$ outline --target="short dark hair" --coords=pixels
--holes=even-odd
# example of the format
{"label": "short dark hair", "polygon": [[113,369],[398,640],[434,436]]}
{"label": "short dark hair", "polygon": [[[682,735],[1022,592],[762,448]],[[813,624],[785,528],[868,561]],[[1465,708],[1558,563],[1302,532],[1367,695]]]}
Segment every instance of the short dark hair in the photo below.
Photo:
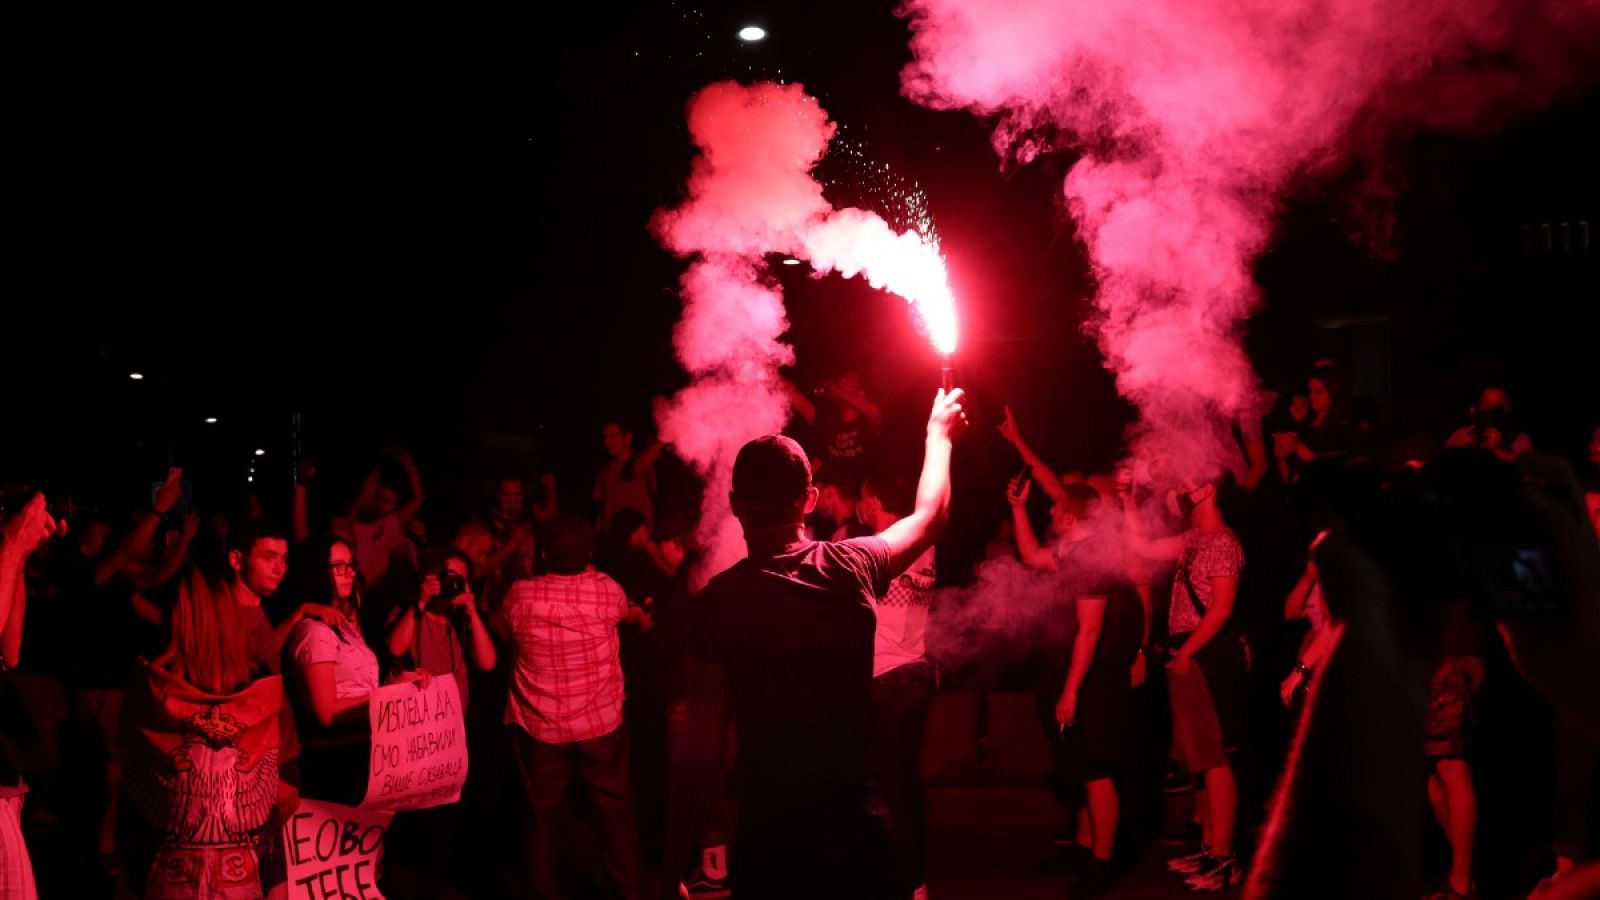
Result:
{"label": "short dark hair", "polygon": [[288,542],[288,531],[275,522],[270,520],[239,517],[229,524],[225,545],[225,551],[230,553],[236,551],[247,557],[261,540],[278,539]]}
{"label": "short dark hair", "polygon": [[571,515],[559,515],[549,525],[545,554],[547,563],[551,571],[558,574],[575,574],[581,572],[589,566],[593,558],[594,538],[594,528],[586,521]]}
{"label": "short dark hair", "polygon": [[1074,515],[1081,518],[1091,515],[1103,499],[1101,494],[1091,485],[1086,482],[1070,482],[1062,485],[1062,501]]}
{"label": "short dark hair", "polygon": [[877,499],[886,512],[904,517],[913,511],[915,504],[915,488],[907,478],[896,476],[875,475],[867,478],[864,488]]}
{"label": "short dark hair", "polygon": [[802,503],[811,484],[810,464],[803,449],[796,441],[783,435],[771,434],[751,440],[743,446],[736,457],[732,479],[732,490],[742,506],[759,514],[769,513],[775,516],[786,514]]}
{"label": "short dark hair", "polygon": [[634,507],[623,507],[618,510],[607,524],[608,530],[611,535],[619,539],[629,538],[641,527],[647,527],[649,523],[644,513]]}
{"label": "short dark hair", "polygon": [[471,561],[463,552],[453,546],[445,545],[430,548],[423,554],[421,571],[423,575],[438,575],[445,571],[446,564],[451,560],[457,560],[467,567],[469,574],[471,570]]}
{"label": "short dark hair", "polygon": [[840,470],[839,466],[825,468],[819,472],[814,480],[814,486],[820,490],[827,486],[831,486],[852,500],[859,499],[864,482],[861,478]]}

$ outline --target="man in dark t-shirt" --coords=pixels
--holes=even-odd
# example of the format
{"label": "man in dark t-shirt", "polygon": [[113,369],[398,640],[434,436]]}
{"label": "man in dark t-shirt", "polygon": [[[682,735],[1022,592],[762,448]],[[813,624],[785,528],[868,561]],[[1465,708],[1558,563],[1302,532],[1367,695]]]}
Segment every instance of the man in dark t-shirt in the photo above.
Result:
{"label": "man in dark t-shirt", "polygon": [[[774,434],[746,443],[735,462],[730,503],[744,530],[749,556],[715,577],[690,604],[688,692],[691,748],[679,774],[689,798],[704,792],[720,766],[723,730],[730,708],[738,741],[737,786],[738,822],[730,868],[735,894],[763,897],[902,897],[883,803],[870,783],[870,707],[877,597],[934,542],[948,517],[950,447],[966,426],[959,390],[936,396],[928,424],[924,461],[914,511],[877,535],[838,542],[813,542],[804,538],[804,519],[818,501],[805,452],[791,439]],[[681,822],[671,826],[665,868],[669,875],[682,869],[694,828]]]}

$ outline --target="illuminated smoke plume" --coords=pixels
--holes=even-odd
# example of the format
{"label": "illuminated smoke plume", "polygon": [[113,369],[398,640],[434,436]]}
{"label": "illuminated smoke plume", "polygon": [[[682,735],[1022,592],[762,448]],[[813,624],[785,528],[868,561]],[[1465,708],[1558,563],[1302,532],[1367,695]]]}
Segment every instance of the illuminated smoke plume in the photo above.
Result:
{"label": "illuminated smoke plume", "polygon": [[1279,199],[1297,176],[1335,174],[1355,155],[1380,169],[1383,142],[1421,127],[1475,132],[1554,99],[1559,92],[1594,76],[1600,53],[1600,4],[1593,0],[1131,0],[1007,0],[905,0],[914,60],[902,73],[904,93],[931,108],[962,108],[997,120],[994,144],[1005,159],[1025,164],[1043,151],[1072,148],[1082,154],[1065,179],[1062,193],[1098,277],[1096,335],[1121,392],[1142,411],[1131,438],[1135,455],[1170,457],[1186,476],[1212,475],[1229,460],[1227,422],[1258,411],[1257,381],[1239,343],[1244,324],[1259,302],[1251,267],[1271,235]]}
{"label": "illuminated smoke plume", "polygon": [[788,417],[788,404],[778,379],[778,368],[793,362],[793,350],[779,340],[787,327],[781,294],[762,259],[778,252],[807,259],[819,275],[833,270],[902,295],[924,311],[925,327],[936,337],[954,343],[954,327],[942,258],[914,233],[895,234],[877,215],[857,209],[833,210],[812,174],[835,130],[818,102],[797,85],[719,83],[706,87],[691,99],[688,110],[690,132],[700,152],[694,163],[684,204],[657,213],[651,224],[663,247],[692,259],[680,285],[685,311],[673,334],[677,355],[691,377],[691,386],[657,405],[660,435],[705,477],[706,489],[698,535],[706,556],[692,579],[696,586],[743,555],[742,534],[727,505],[734,457],[747,439],[781,430]]}

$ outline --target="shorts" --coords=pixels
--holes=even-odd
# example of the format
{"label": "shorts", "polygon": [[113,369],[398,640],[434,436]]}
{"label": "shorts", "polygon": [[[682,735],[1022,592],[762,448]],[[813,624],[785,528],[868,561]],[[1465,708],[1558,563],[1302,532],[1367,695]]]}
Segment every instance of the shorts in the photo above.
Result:
{"label": "shorts", "polygon": [[1481,686],[1484,678],[1484,662],[1480,656],[1445,656],[1431,677],[1425,755],[1431,759],[1464,757],[1468,749],[1468,729],[1472,716],[1472,700]]}
{"label": "shorts", "polygon": [[[1188,673],[1183,675],[1168,671],[1175,755],[1191,773],[1197,774],[1228,765],[1228,754],[1237,748],[1242,726],[1242,709],[1248,660],[1242,639],[1224,634],[1216,637],[1193,658]],[[1173,644],[1181,647],[1181,636],[1173,639]]]}

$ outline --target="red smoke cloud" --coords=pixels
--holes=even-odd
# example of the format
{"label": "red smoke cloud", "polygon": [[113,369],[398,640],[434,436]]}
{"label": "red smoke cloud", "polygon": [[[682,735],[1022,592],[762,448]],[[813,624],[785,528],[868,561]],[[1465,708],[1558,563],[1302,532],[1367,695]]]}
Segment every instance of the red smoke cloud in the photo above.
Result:
{"label": "red smoke cloud", "polygon": [[913,233],[897,234],[877,215],[857,209],[833,210],[811,172],[824,154],[835,129],[818,102],[797,85],[718,83],[705,87],[690,100],[689,127],[698,149],[683,205],[656,213],[650,226],[664,247],[692,260],[679,285],[685,310],[673,336],[678,357],[691,376],[691,386],[657,405],[660,434],[707,479],[698,538],[707,553],[694,578],[695,586],[743,556],[742,535],[726,503],[734,458],[746,440],[783,429],[789,406],[777,378],[779,368],[793,362],[793,350],[780,340],[787,327],[781,294],[761,258],[779,252],[809,260],[818,275],[834,270],[848,278],[860,274],[872,283],[932,309],[934,335],[953,345],[953,315],[943,265],[938,253]]}
{"label": "red smoke cloud", "polygon": [[932,108],[962,108],[998,120],[993,142],[1002,156],[1023,163],[1048,150],[1072,148],[1082,153],[1063,184],[1063,200],[1076,221],[1098,278],[1096,335],[1121,392],[1142,410],[1133,452],[1170,455],[1186,476],[1213,475],[1230,459],[1227,423],[1258,410],[1258,384],[1238,340],[1259,299],[1251,268],[1271,234],[1279,198],[1297,175],[1328,173],[1354,155],[1369,155],[1397,132],[1423,127],[1470,131],[1491,126],[1516,112],[1549,102],[1558,91],[1595,76],[1600,47],[1600,3],[1595,0],[1243,0],[1144,0],[1085,2],[1054,0],[905,0],[914,60],[901,75],[905,95]]}

